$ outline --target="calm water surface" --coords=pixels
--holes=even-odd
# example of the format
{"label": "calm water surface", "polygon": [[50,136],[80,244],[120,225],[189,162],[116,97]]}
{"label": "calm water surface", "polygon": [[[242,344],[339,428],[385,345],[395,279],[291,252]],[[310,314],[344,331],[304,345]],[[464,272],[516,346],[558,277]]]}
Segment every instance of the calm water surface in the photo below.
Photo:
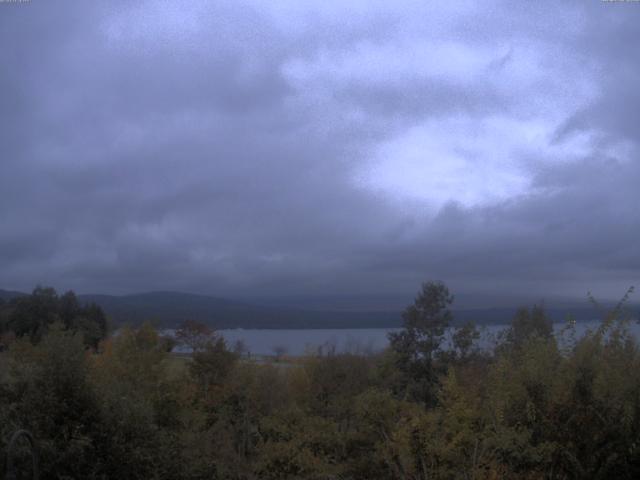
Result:
{"label": "calm water surface", "polygon": [[[387,333],[400,329],[375,329],[284,329],[280,330],[264,329],[228,329],[219,331],[227,341],[230,348],[238,341],[243,341],[250,354],[263,355],[273,355],[277,347],[281,347],[290,355],[302,355],[306,353],[315,352],[320,346],[324,349],[335,347],[338,352],[374,352],[382,350],[388,345]],[[498,335],[507,327],[503,325],[493,325],[480,328],[481,334],[479,345],[483,348],[490,348],[495,345]],[[579,337],[589,329],[595,329],[599,325],[598,321],[577,323],[574,334]],[[553,326],[561,342],[568,341],[567,333],[561,336],[560,332],[566,324],[560,323]],[[628,328],[640,340],[640,325],[633,323]]]}

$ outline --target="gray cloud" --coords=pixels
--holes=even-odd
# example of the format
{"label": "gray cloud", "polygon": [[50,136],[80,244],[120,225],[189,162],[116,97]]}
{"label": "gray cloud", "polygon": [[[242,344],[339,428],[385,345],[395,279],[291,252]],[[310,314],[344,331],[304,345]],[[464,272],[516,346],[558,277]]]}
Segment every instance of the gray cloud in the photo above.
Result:
{"label": "gray cloud", "polygon": [[441,278],[459,292],[506,294],[583,294],[588,288],[616,296],[640,274],[638,194],[640,132],[634,117],[639,108],[638,7],[632,4],[540,2],[483,9],[474,3],[434,7],[415,2],[345,5],[337,2],[315,7],[298,2],[268,8],[262,1],[213,6],[197,1],[182,5],[148,1],[132,8],[128,2],[36,2],[0,5],[1,74],[0,79],[0,287],[26,289],[39,282],[80,291],[123,292],[156,289],[176,289],[225,295],[411,293],[423,279]]}

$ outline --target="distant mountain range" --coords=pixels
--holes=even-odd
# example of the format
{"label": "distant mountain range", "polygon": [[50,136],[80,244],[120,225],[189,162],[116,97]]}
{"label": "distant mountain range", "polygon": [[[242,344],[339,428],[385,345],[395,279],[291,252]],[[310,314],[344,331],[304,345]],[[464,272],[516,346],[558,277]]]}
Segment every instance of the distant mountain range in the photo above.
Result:
{"label": "distant mountain range", "polygon": [[[318,302],[298,300],[289,303],[285,300],[276,301],[256,300],[232,300],[210,296],[167,291],[145,293],[119,296],[109,295],[77,295],[81,302],[94,302],[102,307],[114,324],[137,324],[148,320],[159,326],[172,327],[187,319],[201,321],[219,329],[226,328],[290,328],[297,329],[320,328],[387,328],[401,326],[401,307],[390,309],[391,302],[367,302],[366,297],[357,297],[350,303],[345,296],[340,298],[342,303],[327,301],[328,307],[324,311]],[[517,307],[463,309],[453,309],[455,324],[473,320],[479,325],[504,324],[510,321]],[[571,314],[577,321],[586,321],[598,318],[600,314],[587,301],[571,304],[564,302],[561,307],[547,306],[547,312],[554,321],[563,321]],[[0,290],[0,298],[7,300],[26,293]],[[355,304],[361,309],[353,309]]]}

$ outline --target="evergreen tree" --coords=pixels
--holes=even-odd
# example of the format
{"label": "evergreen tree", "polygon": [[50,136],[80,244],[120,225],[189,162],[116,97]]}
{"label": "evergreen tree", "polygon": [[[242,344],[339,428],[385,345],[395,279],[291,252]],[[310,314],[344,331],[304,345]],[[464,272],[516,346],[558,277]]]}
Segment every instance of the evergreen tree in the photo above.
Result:
{"label": "evergreen tree", "polygon": [[397,366],[404,375],[406,389],[411,396],[429,406],[436,401],[435,389],[438,381],[438,376],[443,373],[442,365],[438,365],[438,357],[441,352],[440,347],[444,338],[445,332],[452,320],[452,315],[449,307],[453,301],[453,297],[444,283],[440,282],[425,282],[414,302],[402,313],[403,329],[399,332],[393,332],[389,334],[390,345],[396,356]]}

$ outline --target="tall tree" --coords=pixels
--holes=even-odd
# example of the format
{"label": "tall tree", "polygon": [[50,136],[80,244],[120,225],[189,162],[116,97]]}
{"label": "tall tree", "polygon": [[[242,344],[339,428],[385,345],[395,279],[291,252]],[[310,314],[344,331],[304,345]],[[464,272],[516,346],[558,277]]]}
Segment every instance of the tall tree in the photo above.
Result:
{"label": "tall tree", "polygon": [[441,351],[440,347],[444,338],[445,333],[452,320],[452,314],[449,308],[453,301],[453,297],[444,283],[431,281],[423,283],[422,287],[413,304],[406,308],[402,315],[403,323],[403,329],[399,332],[393,332],[389,334],[390,345],[395,354],[397,366],[404,375],[405,386],[410,394],[427,405],[432,405],[436,398],[434,388],[438,380],[438,375],[442,373],[438,367],[436,360]]}

